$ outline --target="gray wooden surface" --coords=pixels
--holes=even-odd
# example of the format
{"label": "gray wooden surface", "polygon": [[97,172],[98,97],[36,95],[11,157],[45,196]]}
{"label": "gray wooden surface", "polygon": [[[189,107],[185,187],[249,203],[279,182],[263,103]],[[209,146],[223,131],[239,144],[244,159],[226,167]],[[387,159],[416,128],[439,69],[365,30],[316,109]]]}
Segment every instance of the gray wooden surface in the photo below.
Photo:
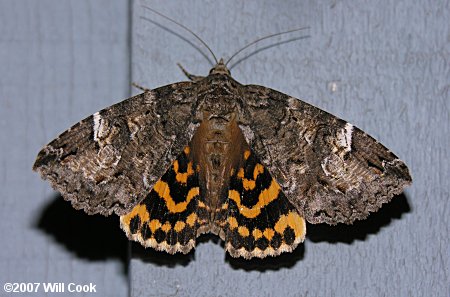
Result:
{"label": "gray wooden surface", "polygon": [[[410,167],[414,180],[414,185],[368,220],[349,227],[308,226],[308,240],[293,253],[262,261],[235,260],[224,254],[222,244],[213,237],[201,238],[195,252],[185,256],[170,256],[134,245],[130,269],[132,296],[449,296],[449,210],[448,206],[449,156],[449,92],[450,86],[449,1],[207,1],[193,0],[172,2],[164,1],[136,0],[133,6],[132,79],[150,89],[186,79],[176,66],[177,61],[193,74],[206,75],[211,66],[195,47],[205,50],[198,41],[178,27],[141,7],[145,4],[177,20],[197,33],[209,44],[218,56],[227,58],[236,50],[258,37],[306,25],[312,27],[309,31],[267,41],[245,52],[240,59],[256,50],[261,50],[232,69],[233,77],[244,84],[260,84],[300,98],[347,120],[374,136],[401,157]],[[269,46],[306,35],[311,37],[273,47]]]}
{"label": "gray wooden surface", "polygon": [[[0,213],[1,219],[0,282],[54,282],[97,283],[97,296],[126,296],[128,273],[132,296],[449,296],[449,160],[450,42],[448,1],[347,1],[192,1],[133,1],[133,21],[130,29],[131,14],[128,1],[49,0],[43,1],[0,0],[0,154]],[[414,179],[414,185],[364,222],[348,227],[308,226],[308,239],[294,253],[262,261],[235,260],[224,254],[223,245],[213,237],[202,237],[194,253],[184,256],[170,256],[132,245],[133,254],[128,271],[123,259],[126,255],[126,243],[116,218],[89,216],[74,210],[30,169],[35,157],[41,147],[78,120],[127,96],[131,79],[150,88],[186,79],[175,65],[180,61],[190,72],[205,75],[211,66],[191,44],[200,45],[196,40],[174,25],[140,7],[142,2],[170,16],[197,32],[215,51],[217,55],[226,57],[256,37],[309,24],[309,32],[270,40],[244,53],[241,58],[257,50],[261,50],[236,66],[231,73],[241,83],[261,84],[300,98],[347,120],[374,136],[391,149],[409,165]],[[306,35],[311,37],[270,47],[275,44]],[[130,38],[132,47],[130,76]],[[42,291],[29,296],[43,296]]]}
{"label": "gray wooden surface", "polygon": [[[129,95],[130,88],[129,81],[129,23],[130,9],[128,0],[113,1],[61,0],[31,1],[1,0],[0,5],[0,150],[0,215],[1,219],[0,238],[0,295],[17,296],[45,296],[42,282],[58,282],[96,285],[97,294],[68,294],[55,294],[59,296],[127,296],[126,258],[127,244],[118,226],[117,218],[107,218],[86,215],[82,212],[75,210],[52,190],[48,183],[41,180],[31,169],[35,156],[42,146],[82,118]],[[38,293],[19,294],[15,293],[7,294],[2,288],[6,282],[41,283]]]}

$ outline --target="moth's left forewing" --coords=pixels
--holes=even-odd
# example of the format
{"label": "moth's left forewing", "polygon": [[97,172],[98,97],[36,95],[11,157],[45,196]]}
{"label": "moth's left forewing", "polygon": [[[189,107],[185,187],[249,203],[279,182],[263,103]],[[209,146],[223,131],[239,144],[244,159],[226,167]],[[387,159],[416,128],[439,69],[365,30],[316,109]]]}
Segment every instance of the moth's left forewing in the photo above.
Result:
{"label": "moth's left forewing", "polygon": [[191,82],[181,82],[152,90],[127,99],[100,111],[76,124],[47,145],[39,152],[33,168],[57,190],[78,209],[82,209],[90,214],[99,213],[105,215],[115,212],[120,215],[130,211],[133,206],[144,198],[155,182],[159,179],[188,143],[196,127],[191,115],[195,109],[196,97],[191,94]]}
{"label": "moth's left forewing", "polygon": [[405,187],[411,183],[411,177],[405,164],[380,143],[356,127],[324,111],[297,99],[265,87],[251,85],[246,87],[246,95],[243,106],[245,117],[249,121],[242,121],[241,127],[247,140],[261,160],[281,186],[288,199],[296,206],[309,222],[314,223],[325,222],[331,224],[342,223],[351,223],[356,219],[363,219],[371,212],[378,210],[383,203],[390,201],[393,196],[401,193]]}

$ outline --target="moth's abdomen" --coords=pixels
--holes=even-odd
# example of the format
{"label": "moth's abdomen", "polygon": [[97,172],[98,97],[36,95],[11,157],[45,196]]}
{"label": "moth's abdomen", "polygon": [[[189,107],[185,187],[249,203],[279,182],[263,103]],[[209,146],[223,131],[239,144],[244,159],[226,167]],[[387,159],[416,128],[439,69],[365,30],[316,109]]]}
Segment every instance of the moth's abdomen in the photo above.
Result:
{"label": "moth's abdomen", "polygon": [[[205,202],[210,210],[216,209],[226,195],[229,181],[229,173],[238,160],[235,152],[236,144],[237,124],[225,117],[213,116],[205,114],[201,124],[195,133],[191,142],[193,150],[193,158],[198,165],[199,169],[199,174],[200,186],[204,192]],[[211,222],[214,222],[214,211],[211,211]],[[214,227],[212,232],[216,233]]]}

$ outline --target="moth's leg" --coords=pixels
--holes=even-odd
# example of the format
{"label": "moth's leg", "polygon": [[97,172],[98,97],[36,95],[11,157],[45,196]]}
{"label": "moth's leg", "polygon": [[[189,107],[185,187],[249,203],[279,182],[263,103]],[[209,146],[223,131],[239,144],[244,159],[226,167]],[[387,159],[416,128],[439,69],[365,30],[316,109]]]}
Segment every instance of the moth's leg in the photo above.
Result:
{"label": "moth's leg", "polygon": [[143,87],[133,82],[132,85],[132,86],[141,90],[145,92],[149,92],[150,90],[150,89]]}
{"label": "moth's leg", "polygon": [[201,80],[205,77],[201,76],[193,75],[188,72],[183,67],[180,63],[177,63],[178,66],[187,77],[190,80],[194,82],[196,82]]}

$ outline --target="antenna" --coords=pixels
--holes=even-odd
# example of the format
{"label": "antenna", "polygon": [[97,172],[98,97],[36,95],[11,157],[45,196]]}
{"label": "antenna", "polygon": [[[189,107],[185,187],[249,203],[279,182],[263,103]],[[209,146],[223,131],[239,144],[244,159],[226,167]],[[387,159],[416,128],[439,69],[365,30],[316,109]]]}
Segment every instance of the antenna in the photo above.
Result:
{"label": "antenna", "polygon": [[185,30],[190,33],[202,43],[208,50],[212,55],[216,63],[217,65],[218,63],[218,61],[215,55],[208,45],[196,34],[191,30],[185,26],[178,22],[153,9],[147,6],[143,5],[141,6],[164,18],[179,26]]}
{"label": "antenna", "polygon": [[230,61],[240,53],[244,50],[253,45],[263,40],[281,35],[294,32],[303,30],[310,29],[310,28],[308,25],[307,27],[303,27],[286,31],[273,34],[269,35],[266,36],[253,41],[248,44],[240,49],[236,52],[229,58],[225,64],[226,67]]}

